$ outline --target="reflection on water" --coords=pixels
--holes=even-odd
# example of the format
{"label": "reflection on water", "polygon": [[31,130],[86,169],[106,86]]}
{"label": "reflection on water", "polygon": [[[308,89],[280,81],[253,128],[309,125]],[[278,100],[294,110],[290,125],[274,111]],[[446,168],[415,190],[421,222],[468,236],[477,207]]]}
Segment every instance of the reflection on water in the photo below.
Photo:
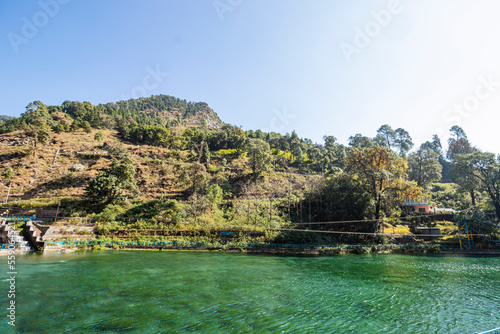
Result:
{"label": "reflection on water", "polygon": [[[76,333],[97,332],[156,333],[187,332],[210,333],[254,333],[277,332],[300,333],[443,333],[471,333],[499,327],[500,321],[499,281],[500,258],[486,257],[375,255],[352,255],[329,257],[304,257],[225,253],[158,251],[79,251],[70,253],[48,253],[18,256],[17,305],[17,331],[28,333]],[[7,258],[3,255],[0,259],[0,271],[7,273]],[[6,320],[0,321],[0,332],[9,330]],[[6,293],[0,293],[0,301],[4,306],[8,302]],[[8,291],[8,282],[2,280],[0,289]]]}

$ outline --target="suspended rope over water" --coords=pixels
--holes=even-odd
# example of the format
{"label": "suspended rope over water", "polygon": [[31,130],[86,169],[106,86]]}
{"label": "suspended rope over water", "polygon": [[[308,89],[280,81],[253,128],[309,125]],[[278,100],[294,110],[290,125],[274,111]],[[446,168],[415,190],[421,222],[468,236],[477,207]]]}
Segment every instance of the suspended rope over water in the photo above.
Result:
{"label": "suspended rope over water", "polygon": [[[355,223],[378,222],[384,222],[387,220],[384,218],[379,218],[381,219],[377,219],[357,220],[339,221],[319,222],[299,223],[292,223],[295,225],[306,225],[333,224]],[[431,217],[438,216],[442,216],[442,214],[429,214],[431,215],[427,215],[417,216],[413,218]]]}

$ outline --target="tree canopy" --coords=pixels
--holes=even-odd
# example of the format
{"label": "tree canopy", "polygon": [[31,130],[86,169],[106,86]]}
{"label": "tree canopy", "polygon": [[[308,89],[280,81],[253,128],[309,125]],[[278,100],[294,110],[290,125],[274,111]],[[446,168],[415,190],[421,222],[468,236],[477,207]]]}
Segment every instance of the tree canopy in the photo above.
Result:
{"label": "tree canopy", "polygon": [[500,220],[500,157],[495,156],[495,154],[486,152],[474,151],[473,153],[457,154],[454,158],[453,167],[456,172],[464,178],[468,178],[471,182],[474,180],[478,181],[479,186],[486,192],[490,198],[495,209],[496,215]]}
{"label": "tree canopy", "polygon": [[103,200],[111,202],[121,198],[124,196],[124,191],[129,191],[131,194],[138,195],[139,191],[136,182],[135,175],[136,171],[129,155],[124,155],[113,158],[110,167],[101,170],[96,178],[90,180],[87,187],[87,196],[92,199]]}
{"label": "tree canopy", "polygon": [[422,194],[422,189],[413,181],[407,181],[407,164],[404,159],[396,155],[387,148],[380,146],[376,146],[369,148],[352,149],[347,157],[347,171],[353,175],[371,197],[375,205],[374,218],[379,219],[381,211],[385,206],[387,214],[392,209],[397,206],[397,201],[403,201],[407,198],[418,199]]}
{"label": "tree canopy", "polygon": [[442,166],[439,162],[439,157],[436,152],[426,146],[422,145],[416,152],[411,153],[408,157],[408,175],[410,179],[416,181],[418,186],[424,188],[428,188],[431,184],[440,180],[442,171]]}
{"label": "tree canopy", "polygon": [[250,159],[250,165],[253,173],[257,175],[265,171],[270,170],[271,166],[272,157],[270,147],[268,143],[261,139],[253,138],[248,141],[247,145],[247,149],[248,155]]}

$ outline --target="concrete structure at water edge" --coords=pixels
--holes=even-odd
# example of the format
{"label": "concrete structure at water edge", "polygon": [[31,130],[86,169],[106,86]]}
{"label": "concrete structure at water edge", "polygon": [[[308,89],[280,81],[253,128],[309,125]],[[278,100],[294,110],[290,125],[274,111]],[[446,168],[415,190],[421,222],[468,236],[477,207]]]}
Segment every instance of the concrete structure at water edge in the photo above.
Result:
{"label": "concrete structure at water edge", "polygon": [[[40,241],[39,236],[33,228],[32,223],[36,216],[28,217],[6,216],[0,216],[0,232],[2,244],[0,249],[16,249],[20,251],[33,251],[38,249],[37,241]],[[26,226],[24,235],[14,227],[15,222],[23,222],[26,221]]]}
{"label": "concrete structure at water edge", "polygon": [[416,234],[420,237],[425,240],[430,240],[437,239],[441,237],[442,237],[441,231],[439,228],[433,227],[416,227]]}
{"label": "concrete structure at water edge", "polygon": [[[0,225],[1,249],[13,248],[22,251],[36,251],[44,249],[46,241],[65,239],[78,240],[85,240],[92,239],[94,235],[93,231],[94,224],[65,223],[61,222],[55,225],[43,225],[35,221],[37,215],[27,216],[12,216],[5,213],[0,216]],[[15,226],[16,223],[22,226],[22,230]]]}

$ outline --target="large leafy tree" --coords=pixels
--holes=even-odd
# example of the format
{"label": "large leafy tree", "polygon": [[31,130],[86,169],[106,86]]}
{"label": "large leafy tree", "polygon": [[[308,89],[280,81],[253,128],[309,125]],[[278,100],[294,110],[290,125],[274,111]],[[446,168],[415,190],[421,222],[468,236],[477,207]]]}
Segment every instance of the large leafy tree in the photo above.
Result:
{"label": "large leafy tree", "polygon": [[206,191],[206,196],[209,202],[211,203],[212,207],[217,208],[217,206],[221,204],[223,199],[223,191],[218,184],[213,184],[207,188]]}
{"label": "large leafy tree", "polygon": [[500,158],[491,153],[476,151],[472,153],[457,154],[453,162],[453,168],[454,172],[469,180],[470,182],[477,181],[479,185],[489,196],[495,209],[497,217],[500,219]]}
{"label": "large leafy tree", "polygon": [[294,158],[298,158],[300,160],[303,155],[300,138],[298,136],[295,130],[290,134],[289,140],[290,150]]}
{"label": "large leafy tree", "polygon": [[467,136],[465,132],[460,126],[456,125],[455,125],[451,127],[450,130],[452,136],[451,138],[455,140],[463,139],[467,139]]}
{"label": "large leafy tree", "polygon": [[432,141],[427,141],[421,145],[421,148],[427,150],[431,150],[435,152],[438,156],[438,160],[442,167],[441,182],[451,182],[452,178],[450,170],[451,170],[451,164],[445,157],[443,153],[441,141],[437,134],[433,134]]}
{"label": "large leafy tree", "polygon": [[468,193],[470,195],[471,203],[474,207],[476,204],[476,190],[479,190],[481,187],[479,179],[475,177],[473,172],[471,172],[470,168],[463,163],[461,154],[459,154],[454,156],[454,162],[452,166],[451,171],[454,180],[459,186],[459,190],[464,193]]}
{"label": "large leafy tree", "polygon": [[428,188],[431,183],[439,181],[441,178],[442,167],[438,160],[439,158],[438,154],[432,150],[423,145],[415,152],[411,153],[408,157],[408,175],[410,179],[416,181],[418,185],[423,188]]}
{"label": "large leafy tree", "polygon": [[306,199],[314,202],[318,202],[322,205],[318,208],[321,212],[316,212],[313,218],[317,221],[321,218],[326,221],[343,220],[353,220],[365,218],[369,212],[370,204],[370,197],[362,186],[346,173],[341,172],[326,178],[321,178],[316,186],[311,188],[311,184],[308,184],[309,191],[306,195]]}
{"label": "large leafy tree", "polygon": [[443,158],[442,146],[441,141],[437,134],[434,134],[433,137],[432,141],[427,141],[421,145],[420,149],[430,150],[434,151],[439,157],[439,158]]}
{"label": "large leafy tree", "polygon": [[240,127],[224,124],[221,129],[216,131],[210,135],[208,142],[210,150],[214,151],[222,149],[243,149],[244,143],[245,145],[246,135],[245,133]]}
{"label": "large leafy tree", "polygon": [[331,136],[324,136],[323,139],[325,143],[324,144],[325,149],[329,151],[334,151],[335,149],[335,144],[337,140],[336,137],[329,135]]}
{"label": "large leafy tree", "polygon": [[380,140],[380,143],[390,149],[393,147],[396,141],[396,134],[392,127],[387,124],[383,124],[377,131],[377,136],[374,140]]}
{"label": "large leafy tree", "polygon": [[408,132],[404,129],[403,128],[399,128],[394,131],[395,136],[394,145],[394,146],[398,148],[400,156],[405,157],[406,157],[407,152],[410,151],[414,144],[411,137]]}
{"label": "large leafy tree", "polygon": [[248,140],[247,146],[247,150],[250,161],[250,166],[254,174],[258,175],[263,172],[270,170],[272,158],[270,147],[268,143],[261,139],[252,138]]}
{"label": "large leafy tree", "polygon": [[307,155],[311,163],[311,166],[314,166],[313,170],[317,171],[322,172],[322,160],[324,156],[325,154],[326,156],[326,150],[321,145],[317,144],[316,144],[311,147],[307,150]]}
{"label": "large leafy tree", "polygon": [[401,128],[394,130],[387,124],[383,124],[377,131],[377,136],[373,140],[377,145],[384,146],[390,149],[397,149],[397,151],[402,157],[406,157],[406,154],[414,145],[411,137],[405,129]]}
{"label": "large leafy tree", "polygon": [[374,145],[373,141],[368,137],[361,135],[363,134],[358,133],[358,134],[349,137],[349,143],[348,143],[350,147],[359,148],[363,148],[370,147]]}
{"label": "large leafy tree", "polygon": [[472,153],[475,149],[473,148],[468,140],[464,138],[461,138],[461,139],[449,141],[448,151],[447,152],[447,156],[450,160],[454,160],[455,155],[460,154],[465,154]]}
{"label": "large leafy tree", "polygon": [[[339,172],[328,177],[320,177],[308,179],[305,191],[305,198],[299,202],[301,207],[304,206],[309,214],[309,220],[317,222],[344,221],[364,219],[371,214],[371,198],[363,186],[347,173]],[[379,224],[369,221],[364,223],[356,222],[352,223],[332,224],[314,224],[309,227],[313,229],[336,231],[373,233],[377,231]],[[336,236],[338,242],[373,242],[374,240],[368,236],[344,234]]]}
{"label": "large leafy tree", "polygon": [[461,190],[470,194],[472,205],[476,205],[476,191],[479,185],[476,179],[472,177],[469,173],[460,168],[461,164],[455,164],[456,156],[463,154],[469,154],[478,150],[471,145],[464,130],[455,124],[450,130],[451,136],[448,141],[448,147],[447,156],[452,162],[451,174],[453,181],[457,183],[461,186]]}
{"label": "large leafy tree", "polygon": [[[346,151],[345,146],[336,143],[336,138],[333,136],[324,136],[323,138],[325,142],[324,145],[324,153],[322,161],[320,163],[328,173],[344,167],[345,162]],[[310,156],[309,158],[314,158],[314,156]]]}
{"label": "large leafy tree", "polygon": [[374,146],[370,148],[352,148],[347,157],[347,169],[351,174],[362,186],[370,196],[375,206],[375,219],[379,218],[383,207],[390,209],[396,207],[398,203],[406,198],[419,198],[422,193],[422,189],[417,185],[415,181],[407,181],[407,176],[406,171],[408,167],[406,161],[392,152],[387,148],[379,146]]}
{"label": "large leafy tree", "polygon": [[453,161],[455,154],[466,154],[471,153],[475,150],[472,146],[467,137],[464,130],[460,126],[455,125],[450,129],[451,135],[448,141],[448,145],[447,158]]}
{"label": "large leafy tree", "polygon": [[51,136],[51,130],[47,123],[46,119],[41,117],[36,117],[24,130],[24,134],[31,139],[30,140],[35,152],[39,143],[44,144]]}
{"label": "large leafy tree", "polygon": [[33,148],[33,154],[35,157],[38,144],[44,144],[50,138],[52,133],[50,127],[47,122],[51,120],[49,114],[48,109],[46,105],[39,101],[35,101],[30,103],[26,106],[26,110],[22,117],[27,121],[27,123],[24,129],[24,134],[28,137]]}
{"label": "large leafy tree", "polygon": [[438,207],[443,208],[450,208],[459,210],[463,210],[469,208],[469,203],[466,198],[466,195],[461,191],[459,191],[459,185],[455,183],[440,183],[436,182],[431,185],[430,190],[434,204]]}
{"label": "large leafy tree", "polygon": [[124,191],[128,191],[137,196],[139,192],[136,182],[135,176],[136,170],[129,155],[124,155],[114,159],[109,167],[101,170],[96,178],[90,180],[87,187],[87,196],[93,199],[104,200],[111,202],[123,197]]}
{"label": "large leafy tree", "polygon": [[48,108],[45,104],[40,101],[37,100],[28,104],[26,107],[26,111],[25,112],[22,116],[29,119],[30,118],[32,119],[41,117],[45,118],[49,117],[49,113]]}

